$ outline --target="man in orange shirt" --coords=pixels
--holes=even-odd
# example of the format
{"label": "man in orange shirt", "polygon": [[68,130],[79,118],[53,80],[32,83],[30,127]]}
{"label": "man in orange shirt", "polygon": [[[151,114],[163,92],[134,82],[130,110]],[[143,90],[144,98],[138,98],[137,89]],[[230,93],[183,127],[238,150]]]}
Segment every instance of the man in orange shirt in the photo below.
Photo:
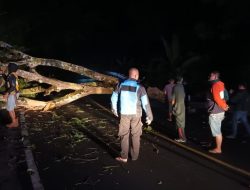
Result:
{"label": "man in orange shirt", "polygon": [[213,149],[209,150],[210,153],[216,153],[218,154],[222,152],[221,148],[223,139],[221,131],[221,124],[224,118],[225,113],[229,108],[229,107],[226,102],[225,97],[225,89],[224,84],[219,78],[220,74],[218,71],[214,71],[210,73],[209,80],[211,83],[211,87],[208,98],[207,97],[208,102],[209,122],[209,123],[213,137],[215,137],[216,147]]}

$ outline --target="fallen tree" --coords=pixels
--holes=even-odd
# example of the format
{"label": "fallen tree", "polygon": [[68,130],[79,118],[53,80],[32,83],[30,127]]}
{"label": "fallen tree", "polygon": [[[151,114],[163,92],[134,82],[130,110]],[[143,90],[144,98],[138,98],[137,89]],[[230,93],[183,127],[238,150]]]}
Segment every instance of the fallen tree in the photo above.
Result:
{"label": "fallen tree", "polygon": [[[1,70],[6,70],[7,66],[9,62],[13,62],[20,66],[17,74],[25,83],[25,88],[20,90],[20,97],[18,100],[18,105],[24,107],[28,109],[37,110],[49,110],[69,103],[85,96],[92,94],[111,94],[114,88],[118,84],[118,79],[114,77],[110,76],[85,68],[85,67],[58,60],[33,57],[18,50],[14,48],[10,45],[4,42],[0,42],[0,64]],[[42,74],[37,71],[37,66],[43,66],[56,68],[64,70],[78,74],[95,80],[95,82],[83,83],[78,84],[57,79],[42,75]],[[66,90],[70,91],[66,93],[60,93],[64,96],[57,96],[53,99],[48,101],[38,100],[35,98],[27,98],[31,95],[42,94],[43,96],[47,96],[54,92],[59,93]]]}

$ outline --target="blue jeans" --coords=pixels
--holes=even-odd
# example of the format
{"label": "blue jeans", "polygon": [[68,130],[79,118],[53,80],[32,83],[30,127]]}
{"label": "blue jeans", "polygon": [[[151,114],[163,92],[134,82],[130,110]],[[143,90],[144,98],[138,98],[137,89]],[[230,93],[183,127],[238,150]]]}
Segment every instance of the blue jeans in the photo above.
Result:
{"label": "blue jeans", "polygon": [[247,116],[248,116],[248,112],[246,111],[236,111],[233,113],[232,124],[232,136],[236,136],[237,134],[237,129],[238,121],[242,122],[242,123],[246,130],[249,136],[250,134],[250,127]]}

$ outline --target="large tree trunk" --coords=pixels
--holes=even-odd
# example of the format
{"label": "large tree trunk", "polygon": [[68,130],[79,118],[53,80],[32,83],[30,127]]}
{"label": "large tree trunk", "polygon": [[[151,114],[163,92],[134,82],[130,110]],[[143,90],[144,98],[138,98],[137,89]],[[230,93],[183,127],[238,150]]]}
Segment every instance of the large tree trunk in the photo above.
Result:
{"label": "large tree trunk", "polygon": [[[29,85],[32,87],[25,89],[20,89],[21,97],[18,101],[18,105],[30,109],[43,110],[47,110],[64,105],[83,97],[92,94],[111,94],[114,88],[118,82],[117,78],[93,71],[82,66],[76,65],[58,60],[50,59],[39,58],[33,57],[15,49],[7,43],[0,41],[0,64],[1,70],[5,70],[9,62],[14,62],[19,65],[19,69],[17,75],[22,78],[28,83],[36,81],[36,86]],[[98,82],[91,83],[87,83],[79,84],[60,80],[47,77],[40,74],[36,71],[37,66],[44,66],[53,67],[65,70],[79,74],[96,80]],[[49,94],[54,91],[59,92],[63,90],[71,90],[71,92],[61,97],[58,97],[50,101],[40,101],[23,97],[22,96],[33,94],[41,93],[45,96]],[[39,86],[39,84],[46,84],[48,87]]]}
{"label": "large tree trunk", "polygon": [[42,110],[46,111],[52,109],[56,107],[59,107],[74,101],[78,99],[86,96],[92,94],[109,94],[112,92],[112,88],[93,87],[87,88],[85,86],[85,89],[75,91],[64,96],[47,102],[29,99],[27,98],[21,98],[18,100],[18,104],[23,107],[28,108],[34,110]]}

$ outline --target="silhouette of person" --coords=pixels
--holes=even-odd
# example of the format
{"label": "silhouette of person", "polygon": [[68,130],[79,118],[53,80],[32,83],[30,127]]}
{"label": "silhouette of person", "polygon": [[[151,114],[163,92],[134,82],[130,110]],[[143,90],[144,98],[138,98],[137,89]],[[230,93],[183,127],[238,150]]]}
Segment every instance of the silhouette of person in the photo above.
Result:
{"label": "silhouette of person", "polygon": [[221,124],[224,118],[225,113],[229,108],[224,98],[225,92],[224,94],[225,89],[224,84],[219,78],[220,74],[218,71],[214,71],[210,73],[209,80],[211,84],[211,88],[207,98],[208,103],[209,121],[210,128],[212,133],[213,137],[215,137],[216,147],[213,149],[209,150],[210,153],[216,153],[218,154],[222,152],[221,148],[223,139],[221,131]]}
{"label": "silhouette of person", "polygon": [[171,77],[168,81],[168,84],[165,85],[164,90],[163,89],[166,99],[166,101],[168,105],[168,114],[167,119],[168,121],[172,121],[172,110],[173,112],[172,107],[172,90],[175,84],[175,80],[172,78]]}
{"label": "silhouette of person", "polygon": [[248,120],[248,112],[250,104],[250,95],[248,91],[247,90],[247,85],[244,83],[240,83],[238,86],[238,90],[235,95],[231,97],[230,102],[232,106],[233,110],[232,119],[232,134],[225,137],[233,139],[236,138],[237,134],[237,129],[238,121],[240,121],[242,123],[246,130],[248,136],[250,136],[250,126]]}
{"label": "silhouette of person", "polygon": [[178,76],[176,80],[176,84],[173,88],[172,96],[173,114],[175,117],[176,125],[178,132],[179,139],[174,139],[178,142],[184,143],[186,142],[185,127],[185,92],[184,87],[182,83],[183,81],[183,77],[179,76]]}
{"label": "silhouette of person", "polygon": [[[144,87],[138,83],[139,76],[139,72],[137,68],[131,68],[129,71],[129,78],[116,87],[118,88],[112,93],[111,99],[112,111],[114,115],[118,117],[118,112],[120,116],[119,130],[118,135],[121,140],[121,151],[120,156],[115,159],[120,162],[126,163],[128,159],[129,149],[130,148],[130,153],[132,160],[137,160],[139,155],[140,143],[140,137],[142,133],[142,124],[141,120],[142,114],[142,107],[146,114],[146,122],[148,125],[153,121],[153,117],[148,97],[146,91]],[[132,143],[131,147],[129,145],[130,132],[132,139]],[[120,110],[117,109],[118,105],[118,98],[120,101]]]}

